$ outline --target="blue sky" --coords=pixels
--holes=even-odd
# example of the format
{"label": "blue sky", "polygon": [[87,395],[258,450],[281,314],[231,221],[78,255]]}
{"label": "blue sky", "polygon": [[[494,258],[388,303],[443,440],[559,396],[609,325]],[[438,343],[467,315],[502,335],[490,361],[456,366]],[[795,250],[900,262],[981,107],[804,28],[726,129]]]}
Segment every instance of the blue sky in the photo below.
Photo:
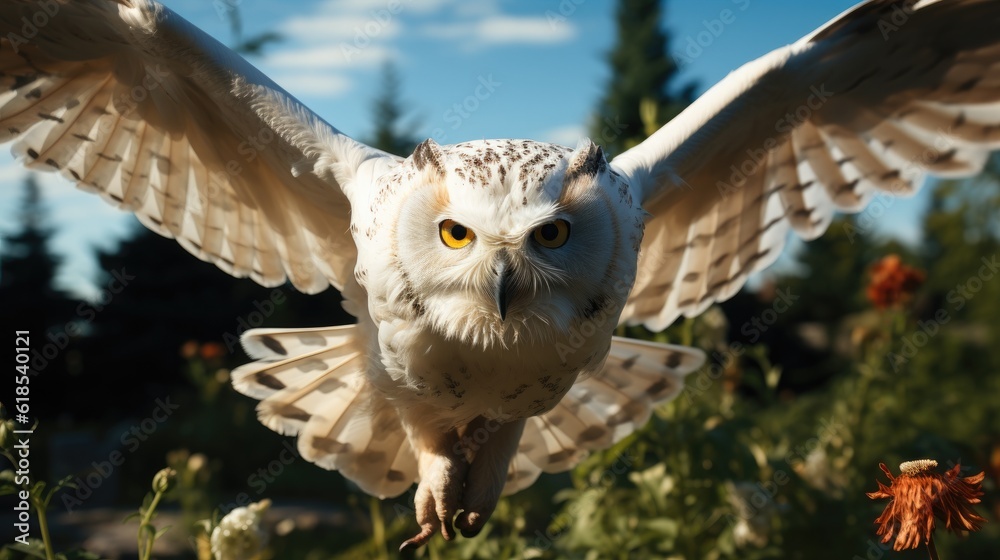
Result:
{"label": "blue sky", "polygon": [[[613,12],[616,2],[604,0],[306,0],[293,3],[270,0],[166,0],[165,4],[225,44],[233,41],[224,11],[238,4],[247,36],[263,31],[279,31],[286,39],[268,49],[266,57],[251,61],[334,126],[360,140],[370,132],[371,99],[379,92],[381,63],[392,59],[400,69],[404,100],[419,137],[433,137],[443,144],[483,138],[529,138],[575,145],[609,77],[605,57],[615,40]],[[682,82],[696,80],[703,91],[739,66],[775,48],[793,42],[851,6],[852,0],[829,0],[822,2],[743,0],[668,1],[664,24],[673,36],[671,51],[682,64]],[[66,260],[57,282],[81,294],[94,294],[92,279],[96,271],[93,247],[111,247],[134,226],[131,217],[107,206],[96,197],[79,192],[57,176],[41,177],[53,221],[60,229],[53,246]],[[3,148],[0,159],[0,231],[11,231],[23,173]],[[917,239],[921,198],[892,204],[882,230],[909,240]]]}

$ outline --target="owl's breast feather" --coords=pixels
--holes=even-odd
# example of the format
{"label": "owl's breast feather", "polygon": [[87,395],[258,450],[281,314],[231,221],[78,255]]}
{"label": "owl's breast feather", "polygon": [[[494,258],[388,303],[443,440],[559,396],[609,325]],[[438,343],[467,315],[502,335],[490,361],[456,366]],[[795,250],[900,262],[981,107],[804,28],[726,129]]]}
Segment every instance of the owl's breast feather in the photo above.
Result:
{"label": "owl's breast feather", "polygon": [[610,334],[596,329],[573,329],[567,336],[541,342],[524,340],[509,347],[481,348],[443,337],[431,329],[401,321],[382,322],[379,334],[382,367],[373,373],[373,383],[398,406],[431,409],[451,426],[461,426],[479,416],[513,420],[541,414],[553,408],[558,403],[581,374],[588,375],[602,368],[610,347]]}

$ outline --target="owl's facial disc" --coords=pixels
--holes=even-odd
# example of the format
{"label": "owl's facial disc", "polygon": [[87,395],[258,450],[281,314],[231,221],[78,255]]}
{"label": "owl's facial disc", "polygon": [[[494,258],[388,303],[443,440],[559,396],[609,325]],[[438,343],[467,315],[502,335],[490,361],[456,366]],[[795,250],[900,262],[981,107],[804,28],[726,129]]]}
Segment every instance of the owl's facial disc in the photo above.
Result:
{"label": "owl's facial disc", "polygon": [[[633,274],[622,257],[624,244],[642,235],[639,216],[620,215],[621,184],[613,177],[599,148],[591,143],[574,150],[526,141],[483,141],[442,148],[427,140],[397,171],[408,191],[398,214],[394,237],[394,265],[401,272],[386,300],[397,304],[400,314],[424,323],[443,336],[484,347],[530,340],[547,343],[566,334],[582,320],[601,332],[613,330]],[[636,222],[640,224],[639,232],[630,233]]]}

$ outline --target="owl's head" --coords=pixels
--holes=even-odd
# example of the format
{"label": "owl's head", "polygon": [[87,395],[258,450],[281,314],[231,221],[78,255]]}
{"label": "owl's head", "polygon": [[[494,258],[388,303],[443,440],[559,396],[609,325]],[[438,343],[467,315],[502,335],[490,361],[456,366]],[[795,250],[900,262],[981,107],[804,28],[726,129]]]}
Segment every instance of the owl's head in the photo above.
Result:
{"label": "owl's head", "polygon": [[[610,168],[601,149],[588,140],[575,149],[524,140],[481,141],[442,147],[427,139],[398,169],[409,188],[401,205],[395,232],[396,264],[405,280],[402,290],[421,295],[415,313],[446,337],[482,346],[506,346],[525,337],[544,342],[589,320],[591,328],[601,332],[613,331],[634,279],[636,257],[643,229],[642,210],[633,204],[626,181]],[[409,294],[397,293],[405,301]]]}

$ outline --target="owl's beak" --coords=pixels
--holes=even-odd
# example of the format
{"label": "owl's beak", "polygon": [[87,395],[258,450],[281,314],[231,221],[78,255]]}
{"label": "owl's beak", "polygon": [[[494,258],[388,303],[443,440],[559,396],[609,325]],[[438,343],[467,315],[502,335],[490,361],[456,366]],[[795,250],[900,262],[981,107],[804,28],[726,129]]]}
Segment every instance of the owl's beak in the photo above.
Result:
{"label": "owl's beak", "polygon": [[496,265],[497,281],[494,295],[500,317],[502,321],[505,319],[510,298],[510,293],[513,285],[512,280],[513,273],[509,258],[509,254],[503,249],[498,255],[496,261]]}

